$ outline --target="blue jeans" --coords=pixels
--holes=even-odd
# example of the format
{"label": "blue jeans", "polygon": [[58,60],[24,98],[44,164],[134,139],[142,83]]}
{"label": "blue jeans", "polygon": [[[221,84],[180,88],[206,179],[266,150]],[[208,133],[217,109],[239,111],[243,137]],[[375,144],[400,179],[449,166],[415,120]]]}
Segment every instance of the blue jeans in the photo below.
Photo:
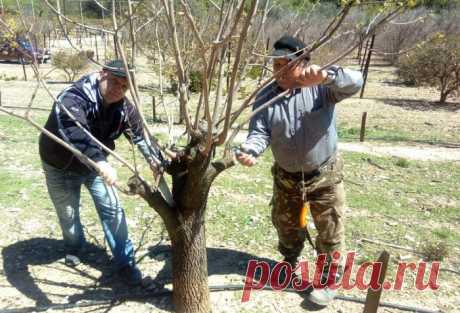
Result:
{"label": "blue jeans", "polygon": [[113,255],[113,259],[118,269],[128,265],[134,266],[134,251],[132,243],[128,237],[127,225],[124,211],[120,204],[118,196],[114,187],[106,185],[102,178],[95,173],[81,174],[59,169],[43,162],[42,163],[45,175],[48,192],[57,212],[66,248],[72,251],[80,249],[85,244],[85,239],[80,219],[80,202],[81,184],[85,185],[92,197],[100,219],[106,239]]}

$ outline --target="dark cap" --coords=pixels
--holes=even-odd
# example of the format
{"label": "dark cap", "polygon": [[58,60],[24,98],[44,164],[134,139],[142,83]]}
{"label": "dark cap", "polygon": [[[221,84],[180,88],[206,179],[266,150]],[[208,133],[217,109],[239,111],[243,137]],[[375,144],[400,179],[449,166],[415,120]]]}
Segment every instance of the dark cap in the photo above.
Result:
{"label": "dark cap", "polygon": [[[127,77],[127,74],[124,65],[123,60],[116,59],[118,60],[113,60],[108,62],[103,66],[103,70],[109,71],[112,74],[119,77]],[[133,67],[129,64],[128,65],[129,71],[131,72],[133,71]]]}
{"label": "dark cap", "polygon": [[[290,60],[292,60],[299,56],[304,52],[303,50],[306,46],[302,41],[294,37],[285,35],[279,39],[274,43],[274,50],[271,55],[275,57],[284,57]],[[309,56],[305,59],[309,60],[310,58]]]}

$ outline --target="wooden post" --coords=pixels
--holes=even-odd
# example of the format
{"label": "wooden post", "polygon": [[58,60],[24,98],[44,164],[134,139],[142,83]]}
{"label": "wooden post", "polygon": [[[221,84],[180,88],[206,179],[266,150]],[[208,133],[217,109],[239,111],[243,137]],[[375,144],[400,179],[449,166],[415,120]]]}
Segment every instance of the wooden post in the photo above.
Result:
{"label": "wooden post", "polygon": [[116,59],[120,58],[118,56],[118,52],[116,39],[116,35],[113,36],[114,46],[115,55]]}
{"label": "wooden post", "polygon": [[98,46],[97,39],[98,41],[97,34],[94,34],[95,44],[96,56],[96,60],[99,61],[99,57]]}
{"label": "wooden post", "polygon": [[362,61],[361,59],[360,64],[361,68],[360,71],[363,72],[363,69],[365,62],[369,47],[370,41],[370,39],[368,39],[365,44],[364,54],[362,56]]}
{"label": "wooden post", "polygon": [[360,136],[360,142],[364,142],[365,136],[366,123],[367,117],[367,112],[363,112],[362,117],[361,123]]}
{"label": "wooden post", "polygon": [[20,61],[22,65],[24,77],[24,80],[27,81],[27,76],[26,69],[23,57],[20,57]]}
{"label": "wooden post", "polygon": [[362,100],[364,92],[367,80],[369,67],[370,65],[371,57],[375,39],[375,33],[372,37],[368,53],[367,57],[366,62],[363,73],[363,85],[361,89],[360,97]]}
{"label": "wooden post", "polygon": [[363,43],[361,42],[358,47],[357,56],[358,64],[362,63],[361,62],[361,55],[362,51]]}
{"label": "wooden post", "polygon": [[156,115],[156,101],[155,96],[152,96],[152,121],[156,121],[157,120]]}
{"label": "wooden post", "polygon": [[387,270],[390,255],[387,251],[383,251],[380,255],[378,260],[381,264],[381,270],[380,275],[378,280],[380,287],[378,290],[373,290],[369,288],[367,293],[365,305],[363,313],[377,313],[379,305],[380,299],[383,289],[387,289],[385,287],[386,283],[384,282]]}
{"label": "wooden post", "polygon": [[102,33],[104,45],[104,62],[107,62],[107,35],[104,33]]}

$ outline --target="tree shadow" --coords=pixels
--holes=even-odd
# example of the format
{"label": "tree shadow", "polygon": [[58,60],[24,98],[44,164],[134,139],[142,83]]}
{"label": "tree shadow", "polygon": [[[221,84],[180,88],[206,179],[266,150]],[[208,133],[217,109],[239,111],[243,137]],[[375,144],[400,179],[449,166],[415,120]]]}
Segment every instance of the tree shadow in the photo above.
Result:
{"label": "tree shadow", "polygon": [[381,101],[385,104],[402,108],[407,110],[424,111],[422,112],[432,111],[456,112],[460,110],[460,102],[447,102],[444,104],[440,104],[439,102],[422,100],[406,99],[402,98],[402,99],[377,98],[367,98],[369,99]]}
{"label": "tree shadow", "polygon": [[[247,265],[250,260],[256,260],[259,262],[267,262],[272,270],[279,260],[275,260],[266,258],[262,258],[245,252],[232,250],[223,248],[207,248],[208,270],[208,276],[217,275],[221,275],[236,274],[245,277],[246,275]],[[171,246],[167,245],[159,245],[149,249],[149,258],[160,261],[165,260],[165,265],[158,273],[154,280],[166,284],[172,282],[171,250]],[[295,291],[291,289],[283,291],[286,292],[294,292],[300,295],[303,299],[300,305],[305,311],[318,311],[323,309],[326,307],[317,305],[308,300],[307,296],[311,290],[300,292]],[[280,281],[284,280],[281,276]]]}
{"label": "tree shadow", "polygon": [[[251,260],[256,260],[260,262],[267,262],[272,269],[274,265],[276,265],[277,261],[271,259],[258,257],[249,253],[222,248],[207,248],[208,272],[208,276],[217,275],[236,274],[245,277],[247,264]],[[165,260],[165,265],[157,274],[157,276],[153,279],[162,283],[167,284],[172,282],[171,246],[167,245],[161,245],[149,248],[149,257],[155,260],[161,261]]]}
{"label": "tree shadow", "polygon": [[[89,243],[85,247],[85,254],[79,257],[82,263],[100,271],[102,275],[98,278],[77,267],[57,268],[55,263],[64,258],[65,254],[64,246],[61,240],[46,238],[35,238],[17,242],[6,247],[2,250],[3,264],[3,270],[7,280],[10,284],[25,296],[35,302],[35,307],[29,307],[10,309],[1,309],[2,312],[24,312],[42,311],[48,308],[54,309],[65,305],[53,303],[49,297],[54,296],[68,297],[68,304],[74,304],[80,301],[94,301],[94,305],[110,307],[116,305],[117,301],[112,302],[111,299],[129,299],[129,293],[136,293],[141,287],[134,288],[128,287],[118,278],[105,249]],[[48,267],[62,272],[63,274],[80,275],[93,280],[93,284],[89,286],[73,282],[54,281],[48,278],[36,278],[31,274],[30,267],[36,265]],[[82,292],[70,296],[47,293],[40,288],[40,284],[76,289]],[[110,300],[98,304],[102,300]],[[143,302],[149,302],[148,298]]]}
{"label": "tree shadow", "polygon": [[[24,295],[35,302],[36,307],[29,307],[9,309],[1,309],[2,312],[27,312],[42,311],[48,308],[55,309],[59,307],[66,308],[72,308],[72,304],[88,303],[94,306],[96,310],[108,310],[126,300],[148,303],[159,309],[173,312],[171,293],[164,289],[160,290],[150,290],[139,287],[128,287],[118,279],[114,279],[114,272],[109,257],[103,248],[88,243],[87,254],[80,258],[83,263],[102,272],[102,276],[98,279],[78,268],[70,268],[59,269],[66,273],[81,275],[94,280],[94,285],[89,286],[73,282],[54,281],[48,278],[40,279],[33,276],[30,270],[30,266],[38,265],[56,269],[54,264],[65,257],[64,246],[61,240],[46,238],[34,238],[9,245],[2,250],[4,274],[11,285]],[[245,277],[247,264],[251,260],[256,260],[260,262],[267,262],[272,270],[277,261],[266,258],[261,258],[245,252],[221,248],[207,248],[208,266],[208,276],[216,275],[235,274]],[[165,260],[165,264],[152,281],[159,287],[172,281],[171,250],[170,245],[157,245],[150,248],[147,257],[156,260]],[[68,303],[62,304],[53,303],[49,297],[54,296],[65,296],[45,292],[40,288],[40,284],[59,286],[63,288],[73,288],[82,292],[67,296]],[[301,305],[304,309],[316,311],[316,307],[304,299]],[[299,293],[303,298],[306,293]],[[161,298],[155,297],[161,294]]]}

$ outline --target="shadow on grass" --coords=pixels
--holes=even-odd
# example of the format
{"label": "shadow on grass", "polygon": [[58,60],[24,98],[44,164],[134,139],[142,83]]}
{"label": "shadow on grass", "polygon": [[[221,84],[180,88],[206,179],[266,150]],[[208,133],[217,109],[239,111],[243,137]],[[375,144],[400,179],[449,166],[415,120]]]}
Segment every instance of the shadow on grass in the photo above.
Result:
{"label": "shadow on grass", "polygon": [[[20,313],[45,311],[49,309],[62,309],[78,307],[81,301],[90,302],[90,305],[112,307],[120,303],[117,299],[129,299],[129,294],[135,294],[141,287],[129,287],[122,283],[110,263],[110,259],[103,248],[90,244],[85,245],[86,255],[79,256],[82,263],[100,271],[102,275],[98,278],[77,267],[66,267],[56,266],[56,263],[65,257],[63,241],[46,238],[35,238],[15,243],[5,247],[2,251],[4,273],[8,282],[25,296],[35,302],[35,306],[9,309],[5,308],[0,309],[1,312]],[[36,265],[62,272],[62,276],[67,277],[69,281],[55,281],[51,278],[35,278],[29,268]],[[41,289],[39,285],[77,289],[77,293],[72,295],[48,293]],[[95,282],[89,286],[72,280],[74,275],[80,275]],[[66,303],[54,303],[49,299],[51,295],[69,299]],[[145,294],[136,301],[149,302],[153,299],[146,298]],[[163,308],[161,303],[151,303],[162,309],[171,310],[167,308]]]}
{"label": "shadow on grass", "polygon": [[402,99],[380,98],[368,98],[371,99],[381,101],[385,104],[402,108],[407,110],[426,111],[439,111],[452,112],[456,112],[460,110],[460,103],[456,102],[447,102],[444,104],[439,104],[439,102],[433,101],[420,100],[408,99]]}
{"label": "shadow on grass", "polygon": [[[161,310],[173,311],[170,292],[163,293],[161,298],[156,297],[152,292],[141,287],[128,287],[117,279],[113,279],[114,273],[105,250],[97,246],[88,244],[86,256],[80,257],[83,263],[102,272],[102,276],[97,278],[78,268],[67,267],[63,268],[56,267],[55,263],[65,258],[64,247],[62,241],[48,238],[36,238],[18,242],[6,247],[2,250],[4,275],[11,285],[28,298],[36,302],[34,307],[0,309],[1,312],[18,313],[44,311],[66,305],[70,308],[86,303],[99,309],[109,309],[126,300],[150,304]],[[207,248],[208,272],[210,276],[215,275],[236,274],[245,277],[247,263],[251,260],[263,261],[268,263],[272,269],[277,262],[274,260],[263,258],[244,252],[220,248]],[[150,247],[147,257],[158,260],[167,260],[164,266],[153,280],[158,287],[171,282],[172,275],[171,260],[171,247],[167,245]],[[62,270],[62,275],[66,275],[70,278],[74,275],[80,275],[95,281],[90,287],[74,281],[54,281],[50,278],[35,278],[29,267],[38,265],[56,270]],[[49,293],[41,289],[39,285],[56,286],[77,289],[78,293],[69,296]],[[50,295],[67,297],[68,303],[54,303],[49,299]],[[306,299],[301,305],[305,309],[310,308]]]}
{"label": "shadow on grass", "polygon": [[[217,275],[235,274],[239,275],[243,278],[245,277],[248,263],[251,260],[255,260],[259,262],[267,262],[272,270],[279,260],[274,260],[266,258],[261,258],[245,252],[232,250],[221,248],[207,248],[208,272],[208,276]],[[167,245],[160,245],[149,249],[149,255],[152,259],[159,260],[166,260],[165,265],[156,276],[155,281],[159,281],[165,284],[172,282],[171,247]],[[316,311],[324,309],[324,306],[319,306],[309,301],[307,297],[309,291],[299,292],[290,290],[284,292],[296,292],[304,299],[300,305],[305,311]],[[259,279],[260,271],[257,271],[255,279]],[[284,280],[283,276],[280,276],[280,281]]]}

